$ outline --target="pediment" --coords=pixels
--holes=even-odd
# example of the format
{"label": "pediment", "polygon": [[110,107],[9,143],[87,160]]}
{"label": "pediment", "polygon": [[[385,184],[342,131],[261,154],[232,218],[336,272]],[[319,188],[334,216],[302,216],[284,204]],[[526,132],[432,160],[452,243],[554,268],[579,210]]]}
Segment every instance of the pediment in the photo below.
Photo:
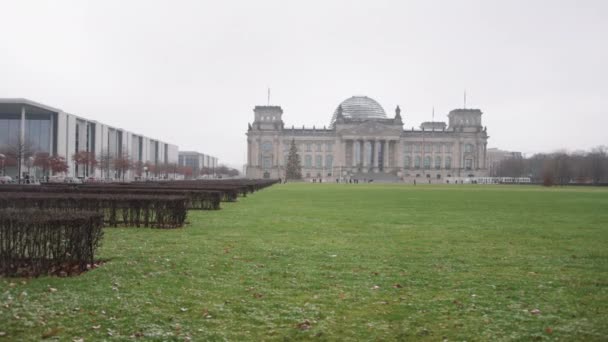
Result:
{"label": "pediment", "polygon": [[389,125],[379,122],[369,121],[350,127],[346,127],[339,131],[338,133],[344,136],[373,137],[391,137],[400,136],[402,128],[398,125]]}

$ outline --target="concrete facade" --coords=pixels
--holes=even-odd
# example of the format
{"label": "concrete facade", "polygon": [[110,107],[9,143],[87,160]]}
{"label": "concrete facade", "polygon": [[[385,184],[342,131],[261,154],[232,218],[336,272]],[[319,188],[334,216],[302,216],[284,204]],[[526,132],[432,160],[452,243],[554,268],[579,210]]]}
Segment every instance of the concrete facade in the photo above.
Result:
{"label": "concrete facade", "polygon": [[[66,176],[77,177],[92,177],[116,179],[123,177],[115,172],[103,175],[100,166],[90,170],[82,167],[77,168],[72,158],[75,153],[80,151],[92,152],[98,158],[103,154],[109,154],[112,158],[127,156],[134,162],[146,163],[150,165],[173,164],[178,163],[178,146],[165,142],[71,114],[67,113],[62,110],[24,99],[0,99],[0,149],[16,144],[20,134],[21,140],[29,144],[34,141],[32,154],[38,152],[45,152],[53,156],[60,156],[65,158],[69,168]],[[135,178],[136,170],[130,170],[125,173],[124,180],[131,180]],[[16,177],[16,169],[7,168],[7,175]]]}
{"label": "concrete facade", "polygon": [[198,177],[201,173],[201,171],[205,169],[213,171],[219,166],[218,162],[218,158],[202,153],[194,151],[179,151],[179,165],[184,166],[191,167],[193,171],[193,176]]}
{"label": "concrete facade", "polygon": [[254,111],[254,121],[249,126],[247,134],[247,157],[246,175],[251,178],[285,178],[287,156],[292,140],[296,143],[302,166],[302,174],[305,179],[317,178],[332,181],[351,178],[393,181],[431,181],[436,182],[458,177],[487,177],[487,130],[482,125],[482,112],[478,109],[454,109],[448,115],[448,122],[425,122],[417,129],[405,129],[400,107],[396,108],[394,118],[387,117],[382,107],[372,98],[357,96],[343,101],[335,110],[329,127],[317,128],[287,128],[283,121],[283,109],[278,106],[255,106]]}

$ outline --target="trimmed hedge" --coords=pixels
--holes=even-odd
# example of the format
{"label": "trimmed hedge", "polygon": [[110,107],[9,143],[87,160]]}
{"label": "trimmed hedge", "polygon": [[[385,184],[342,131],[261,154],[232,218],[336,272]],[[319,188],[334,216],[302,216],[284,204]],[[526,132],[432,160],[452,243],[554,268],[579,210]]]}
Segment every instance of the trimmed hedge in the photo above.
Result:
{"label": "trimmed hedge", "polygon": [[220,203],[222,199],[223,193],[219,191],[215,191],[191,189],[185,189],[183,190],[174,188],[154,187],[130,187],[110,184],[101,186],[92,185],[82,186],[72,186],[63,185],[48,186],[10,185],[0,187],[0,192],[23,192],[46,193],[73,193],[127,195],[142,195],[165,196],[184,196],[188,198],[187,208],[194,210],[216,210],[220,209]]}
{"label": "trimmed hedge", "polygon": [[140,195],[114,194],[53,193],[46,193],[0,192],[0,208],[27,209],[32,208],[53,210],[62,212],[67,211],[95,211],[103,214],[104,221],[107,225],[115,227],[122,225],[132,227],[174,228],[183,226],[187,215],[187,198],[182,196],[162,196]]}
{"label": "trimmed hedge", "polygon": [[56,211],[0,209],[0,274],[7,276],[35,276],[43,274],[55,274],[60,270],[68,274],[75,272],[79,273],[86,270],[94,264],[94,254],[103,236],[103,216],[99,213],[86,211],[63,213],[59,216]]}

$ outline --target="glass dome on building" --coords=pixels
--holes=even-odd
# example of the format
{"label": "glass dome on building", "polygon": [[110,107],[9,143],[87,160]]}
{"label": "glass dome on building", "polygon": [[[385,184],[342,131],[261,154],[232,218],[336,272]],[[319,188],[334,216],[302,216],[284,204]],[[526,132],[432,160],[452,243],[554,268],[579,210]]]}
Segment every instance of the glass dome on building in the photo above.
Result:
{"label": "glass dome on building", "polygon": [[343,101],[334,111],[331,121],[332,127],[337,117],[340,106],[342,107],[342,113],[345,118],[358,119],[362,120],[369,119],[383,119],[387,118],[385,111],[379,103],[373,99],[366,96],[353,96]]}

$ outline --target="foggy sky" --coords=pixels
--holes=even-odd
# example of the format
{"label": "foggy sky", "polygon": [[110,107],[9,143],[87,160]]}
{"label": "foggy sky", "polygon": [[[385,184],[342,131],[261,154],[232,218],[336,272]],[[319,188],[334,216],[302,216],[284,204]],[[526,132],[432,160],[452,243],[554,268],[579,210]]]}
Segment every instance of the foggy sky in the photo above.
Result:
{"label": "foggy sky", "polygon": [[449,111],[463,106],[463,93],[466,88],[469,107],[480,108],[490,137],[488,146],[527,153],[587,149],[608,142],[608,1],[351,1],[147,1],[22,1],[0,0],[0,97],[23,97],[62,109],[67,112],[176,144],[183,150],[196,150],[218,156],[221,162],[237,167],[246,162],[246,125],[253,120],[253,106],[267,103],[267,87],[271,87],[271,104],[283,106],[285,125],[326,126],[339,102],[353,95],[365,95],[376,99],[392,118],[396,104],[401,106],[406,129],[429,120],[435,106],[435,120],[445,120]]}

